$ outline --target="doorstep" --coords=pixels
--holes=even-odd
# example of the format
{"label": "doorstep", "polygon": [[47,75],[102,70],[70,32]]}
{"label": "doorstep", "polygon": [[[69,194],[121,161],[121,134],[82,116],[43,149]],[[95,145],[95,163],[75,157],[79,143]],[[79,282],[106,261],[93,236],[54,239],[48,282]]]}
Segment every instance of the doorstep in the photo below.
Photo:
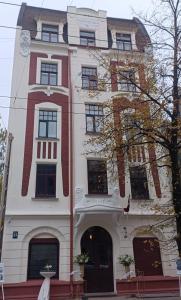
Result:
{"label": "doorstep", "polygon": [[115,297],[118,295],[116,293],[112,292],[107,292],[105,293],[85,293],[84,295],[88,297],[88,298],[92,297],[90,298],[102,298],[105,297],[103,298],[111,297]]}

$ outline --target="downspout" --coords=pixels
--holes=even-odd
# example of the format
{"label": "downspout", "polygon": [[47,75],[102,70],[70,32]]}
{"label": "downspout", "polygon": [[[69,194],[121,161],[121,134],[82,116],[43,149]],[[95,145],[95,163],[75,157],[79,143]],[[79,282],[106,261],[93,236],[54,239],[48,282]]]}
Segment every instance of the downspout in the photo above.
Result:
{"label": "downspout", "polygon": [[4,223],[6,207],[7,195],[8,184],[9,172],[10,162],[11,152],[11,148],[12,144],[13,136],[10,132],[8,135],[7,142],[7,146],[5,162],[3,180],[2,191],[1,195],[0,212],[0,260],[1,262],[2,254],[3,235],[4,231]]}
{"label": "downspout", "polygon": [[72,91],[71,72],[71,55],[72,51],[70,50],[68,50],[68,67],[69,73],[68,71],[69,83],[69,110],[70,130],[70,286],[71,296],[73,297],[74,292],[73,279],[73,232],[74,234],[73,229],[73,126],[72,103]]}

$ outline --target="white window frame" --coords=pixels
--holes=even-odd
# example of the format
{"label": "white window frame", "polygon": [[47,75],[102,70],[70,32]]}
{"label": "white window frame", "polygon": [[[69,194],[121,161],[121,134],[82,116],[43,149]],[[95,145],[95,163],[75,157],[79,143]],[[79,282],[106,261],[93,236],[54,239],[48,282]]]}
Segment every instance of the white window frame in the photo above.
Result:
{"label": "white window frame", "polygon": [[36,78],[36,84],[39,84],[40,85],[41,69],[41,63],[53,64],[57,64],[57,72],[58,70],[57,79],[57,85],[54,85],[51,87],[62,86],[62,60],[59,60],[47,58],[42,58],[38,57],[37,59],[37,63]]}

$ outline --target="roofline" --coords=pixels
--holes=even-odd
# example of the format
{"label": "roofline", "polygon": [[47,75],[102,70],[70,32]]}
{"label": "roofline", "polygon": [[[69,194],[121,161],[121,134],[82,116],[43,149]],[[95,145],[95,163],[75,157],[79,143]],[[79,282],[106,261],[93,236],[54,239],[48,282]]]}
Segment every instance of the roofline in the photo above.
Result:
{"label": "roofline", "polygon": [[[66,15],[67,17],[68,12],[66,11],[59,10],[55,10],[47,8],[43,8],[36,6],[30,6],[28,5],[24,2],[23,1],[19,12],[17,23],[17,25],[20,25],[21,27],[23,17],[25,10],[27,7],[31,9],[38,9],[43,11],[59,13],[61,14],[62,13]],[[131,18],[133,19],[116,18],[112,17],[106,17],[107,21],[112,21],[127,22],[136,24],[140,29],[141,30],[143,35],[147,37],[151,43],[149,35],[145,27],[141,21],[136,17]]]}

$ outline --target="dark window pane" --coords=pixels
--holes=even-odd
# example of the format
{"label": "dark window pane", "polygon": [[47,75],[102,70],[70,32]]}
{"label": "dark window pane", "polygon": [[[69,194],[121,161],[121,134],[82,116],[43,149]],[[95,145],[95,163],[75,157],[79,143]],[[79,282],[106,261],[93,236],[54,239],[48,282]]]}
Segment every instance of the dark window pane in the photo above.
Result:
{"label": "dark window pane", "polygon": [[82,88],[85,89],[97,89],[97,68],[83,67],[82,68]]}
{"label": "dark window pane", "polygon": [[46,84],[46,86],[49,82],[48,78],[48,74],[47,73],[43,73],[42,71],[41,75],[41,79],[40,83],[42,84]]}
{"label": "dark window pane", "polygon": [[86,131],[89,132],[94,132],[94,122],[93,117],[89,116],[86,116]]}
{"label": "dark window pane", "polygon": [[53,111],[46,111],[40,110],[39,113],[39,137],[56,138],[57,136],[57,112]]}
{"label": "dark window pane", "polygon": [[42,39],[43,41],[47,41],[48,43],[49,39],[49,33],[45,32],[42,32]]}
{"label": "dark window pane", "polygon": [[50,85],[57,85],[57,75],[55,74],[50,74]]}
{"label": "dark window pane", "polygon": [[48,137],[56,138],[57,134],[56,135],[57,123],[55,122],[49,122],[48,125]]}
{"label": "dark window pane", "polygon": [[95,46],[95,32],[80,31],[80,45],[89,46]]}
{"label": "dark window pane", "polygon": [[116,33],[116,36],[117,48],[124,51],[128,51],[132,50],[131,35],[132,34],[128,34]]}
{"label": "dark window pane", "polygon": [[107,173],[106,162],[101,160],[89,160],[87,161],[88,171],[88,193],[91,194],[106,194],[108,193],[107,180]]}
{"label": "dark window pane", "polygon": [[147,178],[146,169],[143,167],[137,166],[139,167],[131,167],[130,170],[130,179],[131,187],[132,199],[144,200],[149,199],[149,194]]}
{"label": "dark window pane", "polygon": [[41,122],[40,120],[39,125],[39,137],[46,137],[46,123],[45,122]]}
{"label": "dark window pane", "polygon": [[90,132],[95,133],[99,133],[103,127],[103,117],[102,119],[103,113],[103,109],[102,105],[86,104],[86,131],[90,133]]}
{"label": "dark window pane", "polygon": [[58,26],[48,25],[44,24],[42,27],[42,39],[43,41],[52,42],[58,42]]}
{"label": "dark window pane", "polygon": [[32,239],[36,242],[30,242],[29,248],[29,252],[28,273],[28,279],[42,279],[42,276],[40,275],[40,271],[44,270],[45,266],[47,265],[51,265],[52,269],[51,270],[56,272],[55,276],[52,278],[58,278],[59,266],[59,246],[58,241],[54,239],[50,239],[46,241],[46,239],[36,239]]}
{"label": "dark window pane", "polygon": [[41,69],[40,82],[41,84],[52,85],[57,85],[58,73],[58,69],[57,64],[42,63],[41,65]]}
{"label": "dark window pane", "polygon": [[56,197],[56,165],[51,165],[39,164],[37,165],[36,184],[36,197]]}
{"label": "dark window pane", "polygon": [[136,88],[134,84],[135,78],[135,74],[133,70],[130,70],[126,71],[120,71],[119,74],[119,82],[118,86],[119,90],[130,92],[135,92],[136,90]]}

